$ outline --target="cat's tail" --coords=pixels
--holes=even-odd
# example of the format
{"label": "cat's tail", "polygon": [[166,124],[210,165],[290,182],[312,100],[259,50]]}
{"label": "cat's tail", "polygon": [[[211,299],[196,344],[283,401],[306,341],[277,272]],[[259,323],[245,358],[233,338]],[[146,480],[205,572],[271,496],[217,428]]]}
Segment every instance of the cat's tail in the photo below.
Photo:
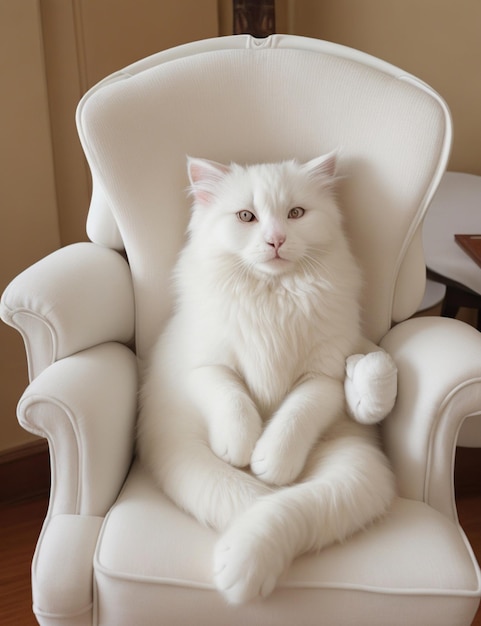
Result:
{"label": "cat's tail", "polygon": [[224,531],[231,522],[247,509],[260,497],[272,493],[273,489],[246,471],[234,467],[215,455],[210,448],[206,440],[206,432],[195,432],[195,427],[190,426],[189,432],[178,432],[175,436],[164,431],[161,439],[156,441],[154,436],[140,438],[139,455],[141,460],[151,473],[159,486],[180,508],[192,515],[200,522],[218,531]]}
{"label": "cat's tail", "polygon": [[214,554],[214,574],[216,585],[228,602],[235,604],[247,602],[258,596],[264,597],[272,592],[279,578],[296,556],[308,551],[321,549],[337,541],[341,541],[365,527],[387,511],[395,492],[393,475],[383,454],[370,440],[363,437],[344,435],[321,444],[313,456],[301,482],[281,489],[259,500],[235,521],[219,540]]}

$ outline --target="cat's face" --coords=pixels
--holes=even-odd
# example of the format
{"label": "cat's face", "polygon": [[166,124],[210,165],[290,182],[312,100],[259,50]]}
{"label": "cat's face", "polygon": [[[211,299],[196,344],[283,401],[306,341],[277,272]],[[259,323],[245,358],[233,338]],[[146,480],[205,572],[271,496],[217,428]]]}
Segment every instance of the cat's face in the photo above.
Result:
{"label": "cat's face", "polygon": [[311,265],[323,254],[339,235],[341,226],[339,212],[332,196],[332,189],[335,167],[335,156],[328,155],[302,165],[292,161],[243,167],[235,164],[228,166],[200,159],[189,159],[188,168],[194,202],[194,209],[190,227],[191,238],[204,249],[206,254],[230,258],[239,268],[248,269],[256,274],[279,275],[295,272],[299,267]]}

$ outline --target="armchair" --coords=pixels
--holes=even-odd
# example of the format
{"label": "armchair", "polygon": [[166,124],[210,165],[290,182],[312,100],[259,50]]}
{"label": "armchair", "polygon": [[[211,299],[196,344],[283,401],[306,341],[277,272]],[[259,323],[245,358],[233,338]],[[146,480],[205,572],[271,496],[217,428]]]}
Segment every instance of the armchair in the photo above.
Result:
{"label": "armchair", "polygon": [[[8,286],[1,299],[1,318],[23,333],[31,382],[18,404],[18,420],[28,430],[48,438],[52,462],[51,501],[32,564],[33,607],[39,623],[45,626],[221,625],[332,626],[469,626],[481,596],[481,575],[475,558],[457,519],[453,489],[453,465],[457,434],[465,417],[481,413],[481,337],[476,330],[453,319],[411,318],[423,296],[425,276],[421,231],[424,213],[446,167],[451,141],[451,120],[444,100],[418,79],[380,60],[340,45],[299,37],[275,35],[263,40],[240,36],[201,41],[158,53],[110,76],[89,91],[79,104],[77,118],[79,133],[93,176],[93,192],[87,227],[90,241],[61,249],[25,271]],[[386,349],[397,363],[399,374],[398,400],[392,414],[382,423],[382,438],[398,479],[399,495],[388,517],[341,545],[299,558],[269,599],[239,607],[228,606],[213,588],[210,562],[216,535],[176,508],[156,487],[134,456],[137,382],[145,355],[170,312],[169,273],[183,239],[188,213],[185,154],[227,162],[274,161],[295,156],[303,160],[340,148],[341,185],[340,200],[353,250],[364,272],[364,331],[367,338]]]}

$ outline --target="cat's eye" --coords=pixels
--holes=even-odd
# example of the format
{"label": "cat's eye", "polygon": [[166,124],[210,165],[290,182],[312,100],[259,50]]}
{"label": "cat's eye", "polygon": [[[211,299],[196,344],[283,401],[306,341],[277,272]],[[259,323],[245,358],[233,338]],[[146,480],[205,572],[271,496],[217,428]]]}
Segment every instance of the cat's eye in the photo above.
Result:
{"label": "cat's eye", "polygon": [[298,219],[304,215],[305,211],[302,207],[294,207],[289,211],[288,216],[289,219]]}
{"label": "cat's eye", "polygon": [[237,217],[243,222],[251,222],[256,220],[256,216],[251,212],[247,210],[242,210],[237,213]]}

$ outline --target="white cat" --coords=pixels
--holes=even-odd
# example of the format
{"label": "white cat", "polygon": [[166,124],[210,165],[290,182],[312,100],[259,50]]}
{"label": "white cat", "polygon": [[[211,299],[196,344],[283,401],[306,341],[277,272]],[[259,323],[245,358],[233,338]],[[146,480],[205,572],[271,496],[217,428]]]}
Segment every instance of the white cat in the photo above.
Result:
{"label": "white cat", "polygon": [[270,594],[280,576],[297,555],[341,541],[385,513],[395,493],[394,479],[372,426],[362,425],[347,417],[344,392],[345,359],[357,351],[362,342],[358,299],[362,280],[347,243],[333,191],[336,160],[332,154],[301,164],[293,161],[244,167],[234,164],[227,166],[200,159],[189,159],[188,168],[194,202],[187,241],[175,269],[176,310],[152,353],[143,389],[138,442],[141,459],[170,498],[203,523],[221,532],[214,556],[214,581],[229,603],[239,603]]}

